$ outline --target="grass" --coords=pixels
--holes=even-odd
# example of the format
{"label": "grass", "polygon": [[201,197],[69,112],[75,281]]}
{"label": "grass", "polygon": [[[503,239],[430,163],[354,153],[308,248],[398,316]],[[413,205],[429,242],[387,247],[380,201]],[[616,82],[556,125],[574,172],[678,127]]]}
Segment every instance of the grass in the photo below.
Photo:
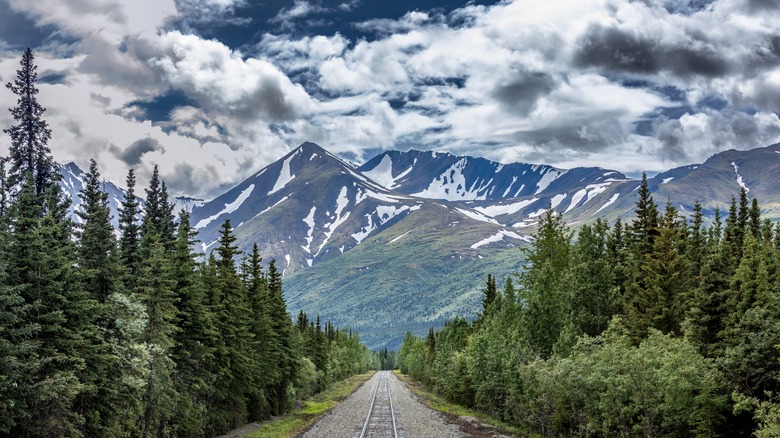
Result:
{"label": "grass", "polygon": [[424,404],[430,408],[445,414],[459,416],[472,417],[504,434],[510,434],[513,436],[527,436],[526,432],[515,426],[510,425],[483,413],[448,401],[427,388],[421,383],[406,375],[402,374],[397,370],[394,372],[399,379],[406,383],[410,390],[418,396]]}
{"label": "grass", "polygon": [[303,402],[301,408],[283,416],[265,423],[257,430],[246,436],[250,438],[289,438],[298,436],[310,427],[373,376],[374,372],[354,376],[334,384],[328,389],[315,395]]}

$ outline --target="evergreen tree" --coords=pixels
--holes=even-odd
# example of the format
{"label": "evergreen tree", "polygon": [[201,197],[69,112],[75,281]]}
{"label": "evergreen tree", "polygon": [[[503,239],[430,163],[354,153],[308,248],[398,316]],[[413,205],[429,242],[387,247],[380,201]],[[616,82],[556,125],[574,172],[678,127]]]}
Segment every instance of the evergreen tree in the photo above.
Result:
{"label": "evergreen tree", "polygon": [[249,389],[253,387],[255,377],[256,359],[253,355],[254,336],[251,330],[251,311],[242,282],[238,274],[234,258],[238,253],[230,221],[226,219],[221,229],[216,252],[219,256],[216,262],[216,295],[217,305],[215,318],[223,345],[215,353],[215,359],[223,371],[215,383],[218,394],[218,405],[214,412],[213,423],[223,430],[246,422],[249,417],[247,401]]}
{"label": "evergreen tree", "polygon": [[97,300],[101,303],[105,303],[109,295],[119,289],[118,279],[121,270],[113,227],[111,223],[110,208],[108,202],[108,195],[102,191],[100,177],[95,160],[91,160],[90,169],[86,177],[85,185],[79,196],[82,201],[81,209],[77,212],[83,223],[79,233],[79,262],[85,289]]}
{"label": "evergreen tree", "polygon": [[177,317],[175,286],[169,259],[161,242],[154,241],[151,245],[149,257],[142,262],[141,273],[138,289],[138,295],[146,309],[147,321],[144,333],[144,339],[149,352],[149,357],[146,381],[146,387],[143,398],[143,413],[139,421],[142,437],[169,435],[170,423],[174,413],[177,395],[174,388],[172,377],[175,365],[171,357],[175,336],[178,329],[175,324]]}
{"label": "evergreen tree", "polygon": [[670,201],[667,206],[663,224],[654,242],[653,251],[645,256],[641,272],[629,286],[627,294],[630,298],[626,303],[626,323],[637,340],[645,337],[651,327],[665,333],[680,334],[680,327],[686,307],[690,280],[690,269],[684,256],[684,233],[678,222],[678,214]]}
{"label": "evergreen tree", "polygon": [[243,260],[242,269],[244,285],[247,295],[251,312],[251,318],[250,331],[254,336],[252,344],[252,353],[256,360],[256,377],[249,395],[250,399],[249,405],[250,419],[256,420],[265,416],[268,412],[267,400],[265,390],[278,376],[271,359],[272,353],[272,346],[270,342],[273,338],[269,308],[269,295],[265,275],[261,265],[262,261],[257,244],[255,243],[250,254]]}
{"label": "evergreen tree", "polygon": [[761,214],[757,198],[752,198],[750,210],[748,212],[748,225],[749,231],[753,234],[754,238],[759,240],[762,238],[761,229]]}
{"label": "evergreen tree", "polygon": [[132,375],[125,361],[116,352],[126,349],[132,341],[123,337],[118,319],[123,319],[124,304],[117,307],[113,295],[123,292],[120,281],[122,269],[110,215],[107,194],[101,190],[101,181],[96,162],[91,160],[90,169],[85,180],[84,188],[80,193],[81,205],[77,213],[82,220],[78,233],[77,256],[82,288],[97,305],[94,323],[99,332],[92,340],[92,347],[84,356],[90,371],[87,381],[89,390],[80,397],[79,406],[85,417],[85,431],[88,436],[116,434],[130,427],[128,416],[131,412],[123,411],[120,407],[127,396],[133,394],[122,381],[117,381],[117,375]]}
{"label": "evergreen tree", "polygon": [[196,231],[191,228],[188,212],[181,210],[179,217],[178,226],[172,265],[172,274],[176,282],[175,289],[177,313],[176,325],[178,329],[174,334],[173,361],[176,365],[175,373],[173,378],[175,390],[178,394],[176,412],[172,420],[174,434],[180,436],[201,436],[205,435],[207,417],[206,412],[208,398],[214,383],[214,375],[209,368],[217,342],[218,334],[214,328],[214,317],[208,306],[203,279],[197,269],[196,254],[192,248],[196,241]]}
{"label": "evergreen tree", "polygon": [[173,207],[169,200],[166,186],[164,182],[160,180],[158,167],[155,165],[148,189],[145,189],[146,195],[146,200],[145,213],[141,228],[142,241],[141,242],[142,254],[147,250],[151,236],[154,235],[158,236],[158,240],[163,244],[168,251],[172,250],[174,238],[174,219],[172,211]]}
{"label": "evergreen tree", "polygon": [[7,180],[6,164],[8,160],[6,157],[0,157],[0,221],[3,221],[6,215],[9,199]]}
{"label": "evergreen tree", "polygon": [[649,189],[647,178],[644,172],[638,192],[639,197],[635,211],[636,216],[631,225],[631,235],[634,252],[636,256],[647,254],[652,252],[655,237],[658,235],[658,211]]}
{"label": "evergreen tree", "polygon": [[269,313],[272,331],[274,337],[270,343],[273,349],[271,356],[274,367],[278,372],[278,376],[269,389],[269,403],[272,407],[275,414],[282,414],[286,409],[286,401],[287,389],[295,375],[298,362],[298,357],[291,333],[292,325],[289,314],[287,312],[282,287],[281,274],[276,267],[275,260],[270,261],[267,271],[267,283],[269,298]]}
{"label": "evergreen tree", "polygon": [[6,87],[17,96],[17,106],[9,110],[16,123],[3,131],[11,136],[10,155],[11,166],[9,170],[9,187],[16,187],[24,181],[28,172],[32,178],[35,195],[41,199],[52,178],[54,165],[49,148],[47,144],[51,137],[51,131],[42,116],[46,109],[39,104],[37,98],[39,91],[36,84],[38,78],[37,69],[32,51],[29,47],[23,55],[20,63],[22,68],[17,71],[16,78],[13,83],[7,83]]}
{"label": "evergreen tree", "polygon": [[130,168],[126,180],[127,189],[121,207],[119,214],[119,228],[121,233],[120,240],[120,251],[122,263],[126,270],[125,279],[125,286],[131,289],[135,288],[137,280],[140,275],[140,228],[137,222],[137,217],[140,211],[139,202],[135,195],[135,185],[136,181],[134,170]]}
{"label": "evergreen tree", "polygon": [[36,349],[38,344],[35,337],[39,329],[39,325],[32,319],[30,314],[33,306],[25,301],[21,293],[21,287],[10,284],[6,270],[6,262],[7,254],[2,245],[7,240],[3,240],[0,247],[0,377],[0,435],[4,436],[9,435],[12,430],[17,428],[26,421],[27,409],[25,398],[28,394],[29,389],[23,385],[25,377],[35,373],[38,367],[36,362],[30,359]]}
{"label": "evergreen tree", "polygon": [[[80,338],[85,335],[82,320],[74,310],[84,310],[84,296],[79,293],[70,238],[70,223],[65,214],[67,206],[62,203],[58,186],[52,184],[46,197],[46,205],[40,205],[32,175],[27,171],[27,178],[23,183],[16,203],[10,213],[14,232],[10,235],[8,250],[15,256],[10,258],[8,284],[13,292],[18,291],[21,302],[12,293],[10,305],[18,306],[20,315],[13,319],[8,332],[22,334],[14,343],[24,348],[17,357],[24,371],[13,384],[16,394],[10,399],[19,401],[21,417],[12,420],[16,425],[10,431],[10,436],[78,436],[83,417],[73,410],[73,403],[85,387],[78,378],[85,365],[77,353],[87,348]],[[40,217],[40,211],[48,211],[44,216]]]}
{"label": "evergreen tree", "polygon": [[532,349],[543,357],[548,357],[562,330],[569,320],[570,314],[570,304],[566,299],[566,293],[564,281],[569,265],[569,252],[571,235],[560,216],[549,206],[547,210],[540,218],[539,226],[535,239],[530,249],[526,251],[527,262],[530,266],[521,276],[521,301],[524,305],[524,320],[521,328],[524,332],[524,339],[528,342]]}
{"label": "evergreen tree", "polygon": [[609,229],[607,223],[599,219],[593,226],[583,225],[578,234],[578,238],[572,247],[571,264],[568,277],[566,281],[568,285],[568,299],[571,303],[572,311],[572,321],[577,330],[578,334],[586,334],[590,336],[595,336],[605,330],[617,309],[618,296],[619,290],[614,285],[613,268],[610,264],[608,249],[608,239]]}

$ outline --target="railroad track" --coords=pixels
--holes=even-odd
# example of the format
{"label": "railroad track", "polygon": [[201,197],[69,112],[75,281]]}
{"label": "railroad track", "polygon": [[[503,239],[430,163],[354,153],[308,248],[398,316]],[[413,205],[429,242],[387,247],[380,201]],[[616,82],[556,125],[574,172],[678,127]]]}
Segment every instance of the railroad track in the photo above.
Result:
{"label": "railroad track", "polygon": [[367,415],[359,434],[355,433],[352,437],[363,438],[399,438],[399,429],[396,424],[396,416],[393,406],[390,388],[390,379],[388,371],[379,371],[379,379],[374,390],[371,404]]}

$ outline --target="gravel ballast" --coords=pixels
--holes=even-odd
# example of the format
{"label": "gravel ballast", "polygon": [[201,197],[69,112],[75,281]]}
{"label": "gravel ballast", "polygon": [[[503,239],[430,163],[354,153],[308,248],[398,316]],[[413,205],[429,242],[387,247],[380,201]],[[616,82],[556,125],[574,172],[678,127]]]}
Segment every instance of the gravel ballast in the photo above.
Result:
{"label": "gravel ballast", "polygon": [[[390,389],[400,437],[411,438],[457,438],[466,436],[460,430],[458,426],[446,422],[442,415],[420,403],[403,382],[399,381],[393,373],[387,373],[390,380]],[[307,438],[346,438],[359,437],[364,422],[370,406],[375,387],[381,378],[378,372],[361,387],[310,428],[303,436]]]}

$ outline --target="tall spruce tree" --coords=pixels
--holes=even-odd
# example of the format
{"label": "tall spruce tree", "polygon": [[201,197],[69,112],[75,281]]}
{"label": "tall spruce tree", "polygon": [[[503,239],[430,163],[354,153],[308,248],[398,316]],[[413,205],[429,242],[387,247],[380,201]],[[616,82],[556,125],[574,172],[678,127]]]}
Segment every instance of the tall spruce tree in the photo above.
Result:
{"label": "tall spruce tree", "polygon": [[120,286],[118,282],[120,271],[119,256],[111,220],[111,213],[108,201],[108,196],[101,188],[100,174],[94,159],[90,163],[90,170],[86,177],[85,184],[79,195],[82,201],[81,208],[77,213],[82,220],[82,224],[79,232],[79,265],[81,269],[85,289],[97,300],[101,303],[105,303],[109,295],[117,290]]}
{"label": "tall spruce tree", "polygon": [[544,358],[549,356],[570,316],[570,303],[566,298],[567,291],[564,282],[569,267],[571,234],[565,225],[561,216],[550,207],[540,217],[538,229],[532,247],[525,252],[530,267],[521,275],[520,282],[522,287],[520,300],[524,303],[524,319],[521,329],[524,337],[534,351]]}
{"label": "tall spruce tree", "polygon": [[0,157],[0,221],[3,221],[6,215],[9,199],[6,165],[8,158],[6,157]]}
{"label": "tall spruce tree", "polygon": [[[20,344],[27,347],[19,358],[25,370],[13,384],[17,392],[17,400],[22,408],[22,416],[14,421],[16,425],[10,432],[10,436],[46,436],[79,435],[79,427],[84,418],[73,410],[73,403],[84,387],[78,376],[85,365],[77,353],[88,348],[80,342],[83,326],[77,318],[69,322],[68,317],[79,318],[69,312],[83,306],[75,274],[69,221],[59,195],[59,186],[49,185],[48,205],[39,205],[40,197],[36,195],[32,176],[29,171],[10,214],[13,228],[7,249],[15,256],[9,259],[9,286],[17,287],[21,298],[21,316],[16,325],[29,331],[29,344],[22,338]],[[40,211],[48,211],[44,216],[40,217]]]}
{"label": "tall spruce tree", "polygon": [[173,419],[173,430],[175,435],[184,436],[204,436],[206,428],[206,403],[214,382],[214,374],[210,372],[209,365],[213,359],[214,350],[218,336],[216,331],[214,317],[208,306],[205,288],[198,268],[197,255],[193,249],[196,239],[196,231],[191,228],[188,212],[182,210],[179,215],[177,234],[172,266],[173,277],[176,281],[177,331],[174,336],[175,340],[172,355],[176,368],[173,380],[178,394],[176,413]]}
{"label": "tall spruce tree", "polygon": [[140,211],[139,203],[135,193],[135,187],[136,181],[134,169],[130,168],[125,182],[127,187],[125,194],[119,213],[119,228],[121,233],[120,240],[120,252],[123,265],[125,269],[125,286],[131,290],[135,288],[137,280],[140,274],[140,227],[137,221],[137,217]]}
{"label": "tall spruce tree", "polygon": [[48,184],[51,182],[54,165],[49,148],[47,144],[51,137],[51,132],[46,121],[42,117],[46,109],[39,104],[37,98],[39,91],[36,85],[38,77],[37,69],[32,51],[29,47],[23,55],[20,62],[21,67],[17,72],[15,81],[6,84],[7,88],[17,96],[17,106],[9,110],[16,124],[2,131],[11,136],[10,154],[9,187],[16,188],[26,179],[25,173],[29,173],[33,180],[35,196],[42,198]]}
{"label": "tall spruce tree", "polygon": [[119,331],[122,324],[118,324],[119,314],[125,311],[117,308],[113,295],[126,292],[121,285],[121,266],[107,195],[102,189],[101,178],[95,160],[91,160],[90,169],[85,179],[84,188],[80,193],[81,205],[77,213],[82,221],[78,231],[77,256],[82,288],[97,304],[95,323],[99,330],[99,336],[93,340],[93,347],[84,355],[91,372],[88,377],[89,390],[80,397],[80,409],[86,418],[85,431],[88,436],[115,434],[127,429],[126,416],[132,413],[121,410],[122,398],[132,394],[116,376],[128,374],[125,361],[115,352],[124,350],[129,342]]}
{"label": "tall spruce tree", "polygon": [[150,358],[148,365],[145,390],[143,400],[143,412],[139,422],[142,437],[167,435],[174,414],[177,395],[172,380],[175,364],[170,356],[175,344],[175,335],[178,329],[175,323],[177,318],[176,295],[174,290],[175,284],[168,256],[162,243],[155,239],[151,244],[148,258],[143,260],[138,288],[138,296],[145,305],[147,316],[147,322],[144,332],[144,340],[148,347]]}
{"label": "tall spruce tree", "polygon": [[658,235],[658,225],[659,219],[657,206],[652,198],[647,179],[646,173],[643,173],[641,183],[638,190],[638,198],[635,211],[636,216],[631,225],[631,237],[634,255],[640,255],[649,254],[652,250],[655,237]]}
{"label": "tall spruce tree", "polygon": [[273,349],[272,341],[274,336],[271,326],[269,295],[265,274],[262,268],[258,247],[255,242],[251,252],[244,259],[241,268],[244,285],[252,312],[250,329],[254,337],[252,346],[254,355],[257,361],[256,379],[250,394],[249,410],[252,420],[256,420],[261,416],[268,414],[267,400],[265,391],[278,377],[278,372],[271,360]]}
{"label": "tall spruce tree", "polygon": [[229,373],[221,373],[215,383],[218,395],[217,407],[212,415],[212,422],[219,425],[223,429],[233,427],[249,419],[247,390],[253,386],[255,377],[256,359],[253,355],[254,336],[251,330],[251,311],[242,282],[238,274],[234,258],[240,253],[234,244],[236,240],[230,221],[226,220],[223,224],[215,251],[219,256],[216,262],[216,307],[215,312],[217,326],[224,347],[215,351],[215,361]]}
{"label": "tall spruce tree", "polygon": [[288,386],[291,384],[295,375],[298,362],[298,354],[293,341],[291,320],[287,310],[283,294],[281,274],[276,267],[275,260],[270,261],[267,271],[267,283],[269,298],[269,313],[273,337],[271,345],[273,345],[272,358],[275,368],[279,371],[278,376],[269,389],[269,403],[276,414],[283,414],[287,408],[286,399]]}

